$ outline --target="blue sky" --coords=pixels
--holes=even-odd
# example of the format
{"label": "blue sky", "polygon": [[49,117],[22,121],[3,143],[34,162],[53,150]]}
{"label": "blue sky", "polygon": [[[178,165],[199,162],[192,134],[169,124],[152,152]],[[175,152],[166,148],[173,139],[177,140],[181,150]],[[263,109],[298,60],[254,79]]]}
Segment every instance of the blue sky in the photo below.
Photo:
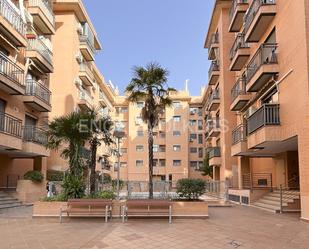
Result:
{"label": "blue sky", "polygon": [[132,74],[132,67],[135,65],[144,65],[152,61],[158,62],[163,66],[169,69],[170,73],[168,85],[183,90],[186,78],[190,80],[189,87],[191,95],[199,95],[201,86],[207,84],[209,63],[207,60],[207,50],[203,48],[205,36],[207,31],[213,6],[213,0],[95,0],[83,0],[103,46],[103,50],[96,57],[96,63],[104,75],[106,80],[112,80],[114,85],[118,85],[121,92],[123,92],[126,86],[130,81]]}

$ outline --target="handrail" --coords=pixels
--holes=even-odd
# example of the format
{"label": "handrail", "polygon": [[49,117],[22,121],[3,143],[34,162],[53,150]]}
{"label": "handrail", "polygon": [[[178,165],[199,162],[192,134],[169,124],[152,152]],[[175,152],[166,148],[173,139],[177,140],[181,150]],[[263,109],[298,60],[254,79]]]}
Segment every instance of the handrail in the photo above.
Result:
{"label": "handrail", "polygon": [[264,104],[255,112],[249,117],[247,122],[248,124],[248,134],[251,134],[262,127],[269,125],[280,125],[280,114],[279,110],[280,106],[279,104]]}
{"label": "handrail", "polygon": [[6,113],[0,112],[0,133],[2,133],[14,136],[20,138],[21,138],[22,134],[22,120],[19,119]]}
{"label": "handrail", "polygon": [[47,135],[46,130],[43,129],[39,127],[30,125],[28,125],[23,127],[23,140],[27,142],[38,143],[36,144],[45,145],[47,144]]}
{"label": "handrail", "polygon": [[208,154],[210,160],[211,159],[215,157],[221,157],[221,148],[219,147],[211,147],[206,150],[208,150]]}
{"label": "handrail", "polygon": [[209,70],[208,74],[209,72],[209,79],[210,77],[212,72],[215,71],[219,71],[220,70],[219,67],[219,62],[217,61],[212,61],[210,66]]}
{"label": "handrail", "polygon": [[24,87],[24,70],[22,69],[14,62],[7,56],[4,53],[0,52],[0,73],[10,80],[23,87]]}
{"label": "handrail", "polygon": [[234,102],[237,97],[241,95],[245,95],[247,93],[246,90],[246,78],[244,77],[239,77],[235,84],[231,90],[231,97],[232,103]]}
{"label": "handrail", "polygon": [[35,80],[29,79],[27,80],[26,81],[26,91],[25,95],[32,96],[34,96],[38,98],[47,104],[50,105],[50,102],[51,92],[46,86]]}
{"label": "handrail", "polygon": [[241,124],[237,126],[232,132],[232,145],[234,145],[240,142],[248,140],[247,139],[247,125],[245,124]]}
{"label": "handrail", "polygon": [[29,38],[28,41],[28,46],[27,50],[33,50],[38,52],[39,53],[51,64],[53,63],[52,59],[53,55],[52,51],[47,47],[41,39],[37,38]]}
{"label": "handrail", "polygon": [[23,20],[21,15],[18,11],[13,8],[13,3],[10,4],[8,0],[0,0],[0,15],[2,16],[13,26],[15,30],[23,36],[25,36],[26,32],[26,24]]}
{"label": "handrail", "polygon": [[243,33],[239,33],[236,37],[232,46],[230,50],[230,60],[234,60],[233,59],[235,56],[238,50],[242,48],[248,48],[250,47],[248,43],[245,42],[245,34]]}
{"label": "handrail", "polygon": [[54,26],[55,22],[55,17],[51,6],[51,2],[48,0],[29,0],[29,6],[31,7],[35,7],[37,6],[41,8],[41,9],[49,20]]}
{"label": "handrail", "polygon": [[253,0],[244,18],[244,32],[247,33],[257,13],[261,6],[268,5],[274,5],[276,4],[276,0]]}
{"label": "handrail", "polygon": [[231,8],[229,13],[230,21],[231,21],[236,11],[237,5],[240,4],[247,4],[248,2],[248,0],[233,0]]}

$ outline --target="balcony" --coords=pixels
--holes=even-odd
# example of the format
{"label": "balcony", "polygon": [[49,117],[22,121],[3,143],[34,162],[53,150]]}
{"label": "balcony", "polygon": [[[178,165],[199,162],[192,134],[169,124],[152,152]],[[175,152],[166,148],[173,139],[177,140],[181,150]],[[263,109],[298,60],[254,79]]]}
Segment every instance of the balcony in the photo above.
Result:
{"label": "balcony", "polygon": [[264,147],[262,144],[266,142],[271,142],[280,140],[280,126],[279,128],[280,122],[280,104],[264,104],[248,118],[248,149],[263,149]]}
{"label": "balcony", "polygon": [[216,84],[218,80],[220,75],[220,71],[219,62],[217,61],[212,61],[210,66],[208,74],[209,74],[209,80],[208,84],[211,85],[212,85]]}
{"label": "balcony", "polygon": [[7,38],[7,40],[15,46],[18,47],[26,47],[27,45],[27,41],[25,36],[26,30],[26,25],[23,20],[20,11],[14,4],[14,3],[9,0],[0,0],[0,32],[3,36]]}
{"label": "balcony", "polygon": [[214,119],[216,120],[211,119],[207,121],[207,123],[206,128],[208,132],[207,131],[208,135],[208,138],[218,137],[218,135],[219,135],[221,131],[220,126],[220,122],[218,118]]}
{"label": "balcony", "polygon": [[275,76],[279,73],[279,69],[277,57],[277,44],[262,44],[248,64],[246,68],[246,92],[256,92],[262,89],[265,84]]}
{"label": "balcony", "polygon": [[215,60],[217,57],[217,52],[215,51],[219,50],[219,34],[217,33],[214,34],[213,33],[210,39],[210,41],[208,53],[208,59],[211,60]]}
{"label": "balcony", "polygon": [[231,59],[230,67],[230,71],[240,71],[244,66],[248,60],[250,56],[250,49],[249,45],[245,42],[243,33],[239,33],[236,37],[233,45],[230,51],[230,61]]}
{"label": "balcony", "polygon": [[208,148],[209,161],[209,165],[212,166],[220,166],[221,164],[221,151],[220,147],[210,147],[212,148]]}
{"label": "balcony", "polygon": [[92,35],[81,35],[79,36],[80,44],[80,50],[83,56],[86,60],[87,61],[94,61],[94,57],[96,50],[94,43],[94,36]]}
{"label": "balcony", "polygon": [[33,22],[37,29],[39,29],[42,33],[47,35],[51,35],[55,34],[55,19],[52,8],[51,3],[51,1],[47,0],[29,0],[28,11],[33,17]]}
{"label": "balcony", "polygon": [[211,111],[216,111],[220,105],[220,93],[218,89],[215,89],[210,96],[209,101],[209,106],[208,110]]}
{"label": "balcony", "polygon": [[248,42],[258,42],[265,33],[276,14],[276,1],[274,0],[253,0],[245,17],[244,18],[244,23],[245,41]]}
{"label": "balcony", "polygon": [[6,113],[0,112],[0,150],[10,151],[15,150],[20,150],[22,147],[22,120],[19,119]]}
{"label": "balcony", "polygon": [[27,57],[32,59],[41,70],[45,73],[52,73],[53,71],[53,54],[51,51],[44,42],[44,41],[38,38],[29,38],[28,41],[28,45],[27,49],[26,54]]}
{"label": "balcony", "polygon": [[247,126],[246,124],[242,124],[238,126],[232,132],[232,140],[231,155],[234,156],[239,156],[244,155],[243,152],[244,154],[247,150]]}
{"label": "balcony", "polygon": [[92,69],[91,63],[87,62],[82,62],[80,65],[79,78],[80,76],[80,78],[86,86],[93,86],[94,80],[94,75]]}
{"label": "balcony", "polygon": [[246,80],[244,77],[240,77],[237,81],[235,85],[233,87],[231,91],[231,95],[232,101],[230,109],[232,111],[239,111],[243,108],[244,108],[247,103],[248,103],[250,99],[250,95],[246,92]]}
{"label": "balcony", "polygon": [[230,15],[230,21],[229,32],[239,32],[243,25],[243,19],[248,8],[248,0],[233,0],[229,15]]}
{"label": "balcony", "polygon": [[27,80],[26,83],[26,89],[25,96],[23,96],[23,102],[40,112],[50,112],[51,110],[51,106],[50,102],[51,98],[51,93],[49,89],[45,86],[39,82],[35,80]]}
{"label": "balcony", "polygon": [[27,153],[27,156],[49,156],[49,151],[44,147],[47,143],[47,135],[45,130],[36,126],[24,126],[23,129],[23,149],[22,147],[23,153]]}
{"label": "balcony", "polygon": [[84,90],[80,90],[79,93],[79,99],[78,103],[79,107],[83,110],[90,110],[92,108],[93,104],[93,98]]}
{"label": "balcony", "polygon": [[4,53],[0,52],[0,89],[11,95],[23,95],[25,92],[24,75],[24,71],[14,62],[7,56]]}

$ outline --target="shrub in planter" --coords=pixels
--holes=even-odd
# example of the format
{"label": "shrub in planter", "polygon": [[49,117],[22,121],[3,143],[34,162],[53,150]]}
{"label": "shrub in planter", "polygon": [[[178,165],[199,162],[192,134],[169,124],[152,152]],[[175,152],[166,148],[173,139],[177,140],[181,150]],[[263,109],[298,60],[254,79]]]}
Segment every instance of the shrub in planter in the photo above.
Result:
{"label": "shrub in planter", "polygon": [[63,202],[67,201],[67,199],[64,193],[61,193],[61,194],[53,196],[54,197],[45,197],[41,199],[41,201],[46,202]]}
{"label": "shrub in planter", "polygon": [[83,181],[82,177],[76,176],[69,174],[64,177],[64,178],[62,186],[63,188],[63,193],[66,199],[74,199],[83,198],[85,194],[85,185]]}
{"label": "shrub in planter", "polygon": [[177,181],[177,193],[180,197],[188,199],[198,199],[205,191],[205,181],[201,179],[181,179]]}
{"label": "shrub in planter", "polygon": [[49,181],[63,181],[64,176],[64,172],[55,170],[48,170],[47,172],[46,179]]}
{"label": "shrub in planter", "polygon": [[26,180],[30,180],[34,182],[42,182],[43,178],[44,178],[42,174],[40,173],[42,172],[36,171],[27,171],[29,172],[25,173],[24,178]]}
{"label": "shrub in planter", "polygon": [[116,196],[114,192],[109,190],[103,190],[105,191],[101,191],[97,192],[93,195],[86,196],[85,198],[94,199],[114,199]]}

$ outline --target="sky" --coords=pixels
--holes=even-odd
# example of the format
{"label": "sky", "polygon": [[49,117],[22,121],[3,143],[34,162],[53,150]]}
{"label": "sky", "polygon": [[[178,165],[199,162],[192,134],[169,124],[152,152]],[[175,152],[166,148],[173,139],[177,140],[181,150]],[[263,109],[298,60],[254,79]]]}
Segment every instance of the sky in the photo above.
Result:
{"label": "sky", "polygon": [[204,47],[204,43],[213,7],[214,0],[83,0],[84,4],[93,23],[103,48],[96,56],[96,63],[103,74],[106,81],[111,80],[113,84],[118,86],[121,93],[123,93],[126,86],[130,81],[132,77],[132,68],[135,66],[144,66],[150,62],[157,62],[170,71],[168,85],[179,90],[184,89],[186,80],[189,79],[189,89],[191,95],[199,95],[201,87],[207,84],[208,76],[208,72],[209,64],[207,51]]}

